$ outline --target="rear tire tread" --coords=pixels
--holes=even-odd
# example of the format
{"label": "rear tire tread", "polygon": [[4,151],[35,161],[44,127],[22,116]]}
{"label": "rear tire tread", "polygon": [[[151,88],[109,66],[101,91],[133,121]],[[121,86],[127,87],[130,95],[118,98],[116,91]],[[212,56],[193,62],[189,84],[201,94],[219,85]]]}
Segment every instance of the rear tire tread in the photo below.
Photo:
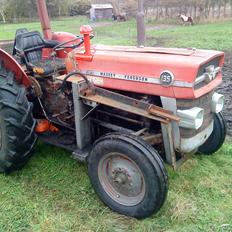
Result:
{"label": "rear tire tread", "polygon": [[32,104],[27,101],[25,87],[17,83],[12,72],[8,72],[3,66],[3,62],[0,62],[0,110],[3,124],[5,129],[3,133],[7,133],[5,136],[5,140],[4,151],[0,155],[0,171],[8,173],[15,170],[22,168],[26,163],[31,156],[31,152],[36,142],[37,138],[35,131],[36,122],[33,118],[32,111]]}

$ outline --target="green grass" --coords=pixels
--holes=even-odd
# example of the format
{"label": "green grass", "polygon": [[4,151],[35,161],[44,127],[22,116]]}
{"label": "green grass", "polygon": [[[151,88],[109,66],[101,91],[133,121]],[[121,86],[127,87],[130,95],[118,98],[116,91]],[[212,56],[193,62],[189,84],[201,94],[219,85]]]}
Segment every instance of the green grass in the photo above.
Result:
{"label": "green grass", "polygon": [[162,40],[166,41],[165,46],[184,47],[191,47],[211,49],[224,50],[232,50],[232,22],[222,22],[220,23],[215,23],[198,25],[192,26],[194,27],[188,26],[184,26],[186,27],[180,26],[174,27],[170,29],[166,29],[158,31],[151,31],[148,36],[153,36]]}
{"label": "green grass", "polygon": [[[0,175],[0,232],[40,231],[44,232],[63,231],[119,231],[193,232],[202,231],[217,232],[232,231],[232,144],[228,141],[219,152],[212,156],[194,156],[189,160],[176,172],[167,166],[170,183],[168,198],[162,210],[156,215],[140,221],[122,216],[113,212],[100,201],[91,187],[87,174],[87,168],[85,164],[79,163],[70,158],[70,153],[60,149],[41,143],[37,147],[34,156],[24,169],[9,175]],[[148,31],[148,43],[153,46],[159,41],[168,46],[210,48],[214,49],[231,50],[232,46],[232,22],[210,24],[191,27],[174,26],[168,29],[164,29],[158,25],[148,25],[161,28]],[[92,24],[95,29],[95,42],[105,44],[132,45],[136,43],[136,25],[134,20],[125,23],[99,24]],[[74,18],[51,22],[55,31],[67,31],[77,34],[81,25],[89,22],[84,18]],[[0,25],[0,39],[13,39],[15,30],[20,27],[26,27],[32,30],[39,30],[41,26],[37,23]]]}
{"label": "green grass", "polygon": [[232,158],[232,146],[227,144],[216,154],[212,156],[195,156],[189,160],[175,173],[170,167],[168,170],[170,185],[167,201],[161,211],[156,215],[144,220],[139,221],[134,219],[124,217],[114,213],[104,205],[98,198],[91,187],[87,174],[87,168],[85,164],[78,163],[70,158],[70,153],[41,143],[37,146],[35,155],[24,169],[7,176],[0,175],[0,231],[85,231],[155,231],[159,232],[164,231],[194,231],[232,231],[232,184],[231,180],[232,174],[231,162]]}
{"label": "green grass", "polygon": [[[94,23],[90,22],[86,17],[74,18],[66,18],[62,20],[52,21],[52,25],[53,31],[63,31],[72,33],[77,35],[79,34],[80,26],[86,24],[90,24],[94,28],[95,38],[94,42],[102,43],[107,44],[130,45],[134,45],[136,42],[135,33],[136,35],[135,21],[129,21],[125,23],[115,23],[111,21]],[[16,29],[21,28],[26,28],[30,30],[37,30],[41,31],[39,22],[33,22],[31,23],[9,24],[0,24],[0,40],[9,40],[14,39]]]}
{"label": "green grass", "polygon": [[[153,46],[161,44],[162,45],[172,47],[191,47],[224,50],[232,50],[232,22],[228,21],[226,22],[196,25],[192,27],[190,26],[182,27],[184,26],[174,25],[169,28],[163,27],[154,23],[153,24],[149,23],[149,29],[147,32],[147,44]],[[60,20],[52,21],[52,26],[54,31],[64,31],[79,34],[79,27],[84,24],[89,24],[93,26],[95,34],[95,38],[92,42],[97,43],[119,45],[136,45],[136,24],[135,20],[124,22],[113,22],[109,21],[107,22],[91,23],[87,18],[83,17],[75,18],[67,18]],[[28,28],[30,30],[40,30],[40,24],[36,21],[31,23],[15,24],[0,24],[0,40],[13,39],[17,28],[24,27]]]}

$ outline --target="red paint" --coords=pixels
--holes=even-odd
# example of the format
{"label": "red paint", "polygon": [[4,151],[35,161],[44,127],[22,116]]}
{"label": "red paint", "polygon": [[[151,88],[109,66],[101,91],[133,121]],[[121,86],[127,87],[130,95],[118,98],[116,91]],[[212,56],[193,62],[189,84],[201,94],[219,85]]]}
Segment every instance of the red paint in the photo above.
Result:
{"label": "red paint", "polygon": [[[171,71],[175,77],[175,81],[179,81],[192,84],[194,83],[200,66],[208,62],[216,57],[220,57],[220,67],[222,67],[224,62],[224,52],[202,50],[176,49],[154,48],[144,48],[113,46],[103,46],[99,45],[92,48],[92,62],[88,62],[79,55],[84,53],[83,48],[79,48],[69,54],[70,56],[66,63],[68,72],[73,71],[74,65],[68,63],[77,63],[80,71],[92,70],[102,72],[135,76],[148,77],[156,79],[159,79],[161,73],[166,70]],[[173,86],[167,87],[157,84],[139,82],[102,77],[103,81],[103,85],[101,87],[140,93],[144,94],[168,97],[182,99],[192,99],[197,98],[209,92],[219,85],[222,79],[222,75],[220,73],[216,79],[207,85],[195,91],[194,88],[178,87]]]}
{"label": "red paint", "polygon": [[87,61],[91,61],[92,59],[91,47],[90,36],[93,31],[93,30],[90,25],[85,25],[80,28],[80,35],[81,33],[84,37],[84,45],[85,49],[84,54],[80,53],[78,59]]}
{"label": "red paint", "polygon": [[[119,74],[134,75],[144,77],[158,78],[163,71],[168,70],[174,74],[175,80],[188,83],[194,83],[200,66],[214,58],[219,56],[221,60],[220,65],[222,67],[224,60],[224,53],[215,51],[180,49],[150,48],[142,48],[115,46],[97,46],[91,49],[90,36],[93,30],[89,25],[85,25],[80,28],[80,32],[84,37],[84,45],[85,49],[79,48],[70,54],[66,62],[68,72],[72,71],[77,68],[76,64],[81,71],[92,70]],[[104,77],[103,87],[112,89],[116,89],[152,95],[172,97],[174,98],[187,99],[197,98],[216,88],[222,82],[222,76],[220,73],[216,79],[205,86],[197,90],[193,88],[177,87],[176,86],[164,87],[159,84],[154,84],[114,79]],[[45,38],[59,41],[61,43],[75,38],[75,35],[63,32],[59,32],[52,34],[45,0],[37,0],[38,11]],[[66,58],[68,52],[72,52],[70,48],[57,52],[57,56],[61,58]],[[52,49],[44,49],[43,54],[44,59],[51,56]],[[13,61],[8,61],[9,63]]]}
{"label": "red paint", "polygon": [[57,132],[60,130],[56,127],[46,119],[40,119],[42,120],[38,120],[35,130],[38,133],[44,133],[49,131],[52,132]]}
{"label": "red paint", "polygon": [[[61,43],[68,41],[69,41],[76,38],[76,35],[66,32],[54,32],[52,38],[52,40],[55,40]],[[68,53],[73,50],[71,49],[63,49],[65,50],[61,50],[57,52],[57,57],[60,58],[66,58]],[[81,40],[77,40],[73,42],[66,45],[72,45],[74,43],[79,43],[80,41]]]}
{"label": "red paint", "polygon": [[[76,38],[77,37],[73,34],[65,32],[54,32],[51,39],[54,40],[59,41],[57,42],[62,43]],[[66,58],[68,53],[73,50],[71,49],[65,49],[57,52],[56,54],[58,58]],[[50,58],[53,51],[54,50],[50,48],[47,48],[43,49],[43,55],[42,55],[44,59],[46,59]],[[78,43],[81,41],[79,40],[73,42]],[[72,43],[67,44],[70,45],[74,43]]]}
{"label": "red paint", "polygon": [[16,80],[20,83],[24,85],[25,87],[29,87],[31,84],[31,82],[28,77],[24,70],[22,68],[14,58],[6,52],[4,50],[0,49],[0,62],[4,61],[3,62],[3,63],[6,69],[14,73],[15,75]]}

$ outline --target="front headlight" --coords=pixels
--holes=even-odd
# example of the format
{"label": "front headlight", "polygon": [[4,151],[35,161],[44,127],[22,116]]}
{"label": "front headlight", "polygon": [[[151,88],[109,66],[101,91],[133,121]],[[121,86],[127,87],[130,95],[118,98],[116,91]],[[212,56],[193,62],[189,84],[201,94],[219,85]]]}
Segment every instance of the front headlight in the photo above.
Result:
{"label": "front headlight", "polygon": [[221,112],[223,110],[225,98],[224,97],[222,94],[214,93],[212,97],[212,99],[211,108],[212,112],[217,113]]}
{"label": "front headlight", "polygon": [[179,125],[181,127],[191,129],[198,129],[202,126],[204,118],[204,109],[197,107],[193,107],[195,108],[184,110],[177,110],[177,114],[180,118],[181,119]]}

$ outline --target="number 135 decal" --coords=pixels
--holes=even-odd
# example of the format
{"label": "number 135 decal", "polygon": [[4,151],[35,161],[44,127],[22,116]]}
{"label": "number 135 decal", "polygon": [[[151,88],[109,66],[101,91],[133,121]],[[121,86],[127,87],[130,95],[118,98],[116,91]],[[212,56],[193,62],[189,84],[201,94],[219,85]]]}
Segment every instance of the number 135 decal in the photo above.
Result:
{"label": "number 135 decal", "polygon": [[172,83],[174,82],[174,76],[172,72],[168,71],[163,71],[160,76],[160,83],[165,86],[169,86],[173,84]]}

